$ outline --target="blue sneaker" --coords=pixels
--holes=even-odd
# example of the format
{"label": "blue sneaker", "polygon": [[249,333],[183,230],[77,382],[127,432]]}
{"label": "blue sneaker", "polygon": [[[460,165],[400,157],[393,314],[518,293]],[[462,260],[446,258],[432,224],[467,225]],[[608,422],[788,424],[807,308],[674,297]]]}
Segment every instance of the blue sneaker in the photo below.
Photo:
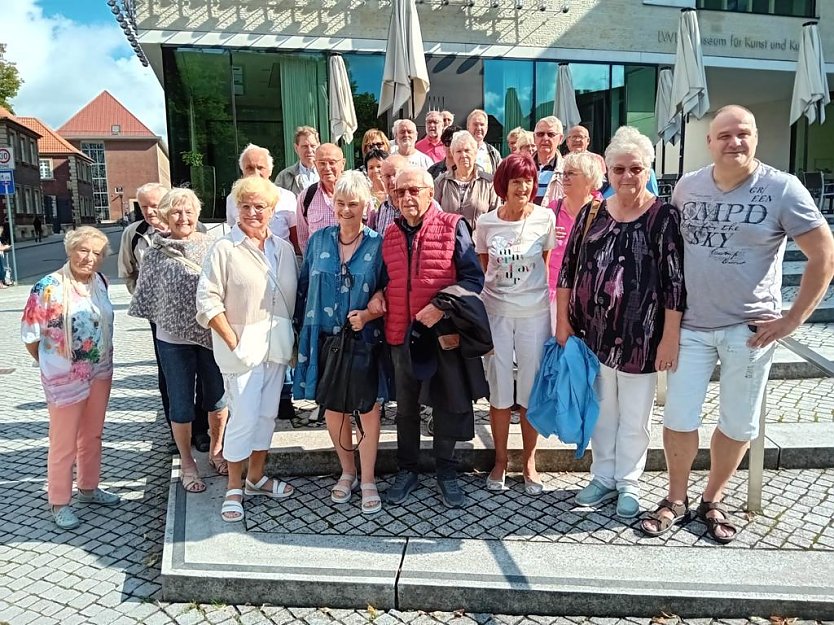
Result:
{"label": "blue sneaker", "polygon": [[386,501],[390,504],[399,504],[405,501],[408,497],[417,487],[419,483],[419,477],[416,472],[405,470],[401,470],[396,476],[393,484],[388,489],[386,493]]}
{"label": "blue sneaker", "polygon": [[594,479],[577,494],[574,501],[579,505],[584,506],[595,506],[618,496],[618,491],[614,488],[610,488],[606,487],[600,482]]}
{"label": "blue sneaker", "polygon": [[438,477],[437,482],[438,490],[442,503],[450,508],[459,508],[463,507],[465,500],[465,495],[458,482],[455,476],[443,478]]}
{"label": "blue sneaker", "polygon": [[619,491],[617,502],[616,511],[616,515],[623,518],[634,518],[640,513],[640,500],[636,492],[627,490]]}

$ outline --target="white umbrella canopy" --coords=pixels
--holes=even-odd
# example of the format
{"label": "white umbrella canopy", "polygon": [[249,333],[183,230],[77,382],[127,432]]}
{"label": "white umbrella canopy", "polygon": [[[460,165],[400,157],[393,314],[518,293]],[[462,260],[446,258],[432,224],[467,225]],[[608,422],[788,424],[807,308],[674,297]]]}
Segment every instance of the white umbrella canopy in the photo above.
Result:
{"label": "white umbrella canopy", "polygon": [[709,101],[697,15],[695,9],[682,9],[677,38],[677,45],[672,86],[672,103],[676,110],[684,117],[692,113],[698,120],[706,114],[709,108]]}
{"label": "white umbrella canopy", "polygon": [[558,69],[558,78],[556,94],[554,105],[554,115],[561,121],[566,132],[572,127],[578,125],[581,121],[581,117],[577,106],[570,68],[567,63],[560,63]]}
{"label": "white umbrella canopy", "polygon": [[794,124],[804,114],[810,124],[818,121],[821,125],[825,120],[825,107],[830,101],[830,96],[822,48],[816,22],[808,22],[802,26],[802,34],[791,105],[790,124]]}
{"label": "white umbrella canopy", "polygon": [[657,137],[664,142],[669,142],[675,145],[681,136],[681,116],[672,104],[672,90],[673,74],[671,68],[664,68],[659,71],[655,107],[655,118],[657,126]]}
{"label": "white umbrella canopy", "polygon": [[331,141],[336,142],[342,138],[346,144],[352,142],[354,133],[358,126],[350,83],[342,55],[332,55],[329,61],[329,96]]}
{"label": "white umbrella canopy", "polygon": [[390,23],[378,112],[380,116],[389,109],[395,112],[405,106],[408,118],[414,118],[424,106],[430,86],[419,20],[414,0],[392,0],[392,14]]}

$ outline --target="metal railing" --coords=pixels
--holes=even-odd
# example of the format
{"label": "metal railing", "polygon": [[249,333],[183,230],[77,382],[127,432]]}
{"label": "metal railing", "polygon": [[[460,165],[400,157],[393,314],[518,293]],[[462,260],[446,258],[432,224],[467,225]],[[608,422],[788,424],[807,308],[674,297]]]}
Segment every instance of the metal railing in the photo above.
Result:
{"label": "metal railing", "polygon": [[[762,500],[767,402],[767,387],[766,385],[760,408],[758,437],[750,443],[748,470],[747,511],[758,513],[762,512]],[[826,377],[834,377],[834,363],[793,338],[787,337],[778,341],[778,343],[818,369]],[[665,405],[666,395],[666,372],[659,372],[656,399],[657,405]]]}

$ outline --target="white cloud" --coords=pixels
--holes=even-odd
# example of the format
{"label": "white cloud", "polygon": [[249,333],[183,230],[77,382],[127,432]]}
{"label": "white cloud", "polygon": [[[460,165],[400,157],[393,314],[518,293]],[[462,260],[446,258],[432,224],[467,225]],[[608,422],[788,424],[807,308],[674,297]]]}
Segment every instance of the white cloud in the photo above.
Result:
{"label": "white cloud", "polygon": [[107,90],[156,134],[166,137],[166,128],[163,91],[152,69],[143,67],[128,45],[118,23],[84,25],[63,17],[46,17],[34,0],[4,0],[0,22],[0,42],[7,44],[6,59],[16,63],[24,83],[12,104],[17,114],[38,117],[53,127],[60,126],[103,90]]}

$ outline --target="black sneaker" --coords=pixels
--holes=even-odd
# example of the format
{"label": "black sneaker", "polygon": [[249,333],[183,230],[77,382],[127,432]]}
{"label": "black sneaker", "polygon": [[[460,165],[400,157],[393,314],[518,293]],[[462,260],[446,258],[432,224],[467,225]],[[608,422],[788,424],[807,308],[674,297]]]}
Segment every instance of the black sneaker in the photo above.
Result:
{"label": "black sneaker", "polygon": [[390,504],[399,504],[406,500],[411,493],[416,489],[419,483],[419,477],[416,472],[401,470],[396,476],[393,484],[386,492],[386,501]]}
{"label": "black sneaker", "polygon": [[462,508],[465,502],[465,495],[456,477],[451,477],[443,479],[438,477],[437,482],[438,490],[442,503],[450,508]]}
{"label": "black sneaker", "polygon": [[210,436],[206,433],[198,433],[192,437],[192,443],[196,450],[200,452],[204,453],[209,451],[211,441]]}
{"label": "black sneaker", "polygon": [[296,414],[291,398],[281,398],[279,404],[278,419],[283,420],[292,420],[296,418]]}

